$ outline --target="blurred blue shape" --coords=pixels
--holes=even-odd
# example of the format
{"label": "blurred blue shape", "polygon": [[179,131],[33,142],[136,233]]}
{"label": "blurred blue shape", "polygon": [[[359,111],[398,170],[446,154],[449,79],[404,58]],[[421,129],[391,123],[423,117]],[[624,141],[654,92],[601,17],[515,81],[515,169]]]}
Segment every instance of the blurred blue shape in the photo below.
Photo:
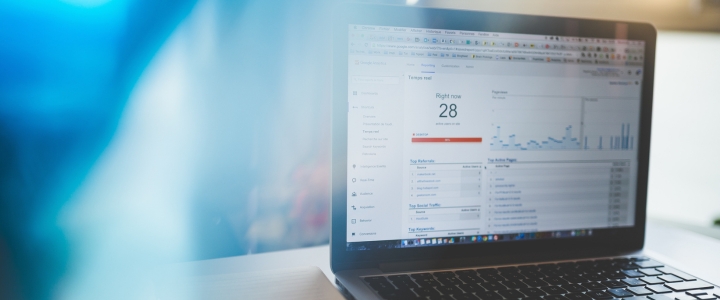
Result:
{"label": "blurred blue shape", "polygon": [[63,2],[39,1],[0,2],[0,280],[0,298],[53,299],[141,298],[148,289],[142,285],[153,267],[167,262],[221,257],[315,245],[328,242],[330,110],[331,1],[145,1],[89,1],[71,0]]}
{"label": "blurred blue shape", "polygon": [[[192,1],[156,1],[149,3],[138,1],[67,1],[5,1],[0,4],[0,232],[1,277],[7,285],[0,288],[1,298],[42,299],[51,297],[77,249],[68,244],[64,233],[57,225],[60,212],[111,138],[128,94],[146,63],[172,29],[192,7]],[[163,14],[155,15],[162,8]]]}

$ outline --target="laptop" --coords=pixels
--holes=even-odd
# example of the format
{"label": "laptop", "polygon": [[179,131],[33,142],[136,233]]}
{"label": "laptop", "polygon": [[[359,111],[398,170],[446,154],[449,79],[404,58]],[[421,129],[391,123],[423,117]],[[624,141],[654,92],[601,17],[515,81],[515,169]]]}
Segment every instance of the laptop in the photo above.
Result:
{"label": "laptop", "polygon": [[351,297],[362,299],[483,299],[603,300],[624,298],[635,300],[708,300],[720,297],[718,287],[642,254],[645,230],[656,31],[651,24],[396,6],[346,4],[336,12],[334,31],[331,267],[341,288]]}

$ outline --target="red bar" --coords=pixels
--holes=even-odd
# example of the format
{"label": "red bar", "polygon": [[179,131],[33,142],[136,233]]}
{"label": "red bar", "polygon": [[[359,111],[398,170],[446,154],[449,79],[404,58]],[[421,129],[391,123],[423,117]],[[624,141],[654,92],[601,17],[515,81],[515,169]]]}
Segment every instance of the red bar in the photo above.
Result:
{"label": "red bar", "polygon": [[451,137],[447,138],[412,138],[412,142],[415,143],[478,143],[482,142],[482,138],[481,137],[473,138],[462,138]]}

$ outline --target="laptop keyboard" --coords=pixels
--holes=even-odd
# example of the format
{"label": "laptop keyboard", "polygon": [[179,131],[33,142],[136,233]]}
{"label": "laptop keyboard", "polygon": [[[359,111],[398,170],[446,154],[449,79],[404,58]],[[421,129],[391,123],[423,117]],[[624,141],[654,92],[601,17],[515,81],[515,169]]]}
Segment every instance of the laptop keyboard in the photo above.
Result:
{"label": "laptop keyboard", "polygon": [[531,265],[525,265],[504,267],[401,274],[363,277],[364,282],[383,299],[449,299],[462,300],[469,299],[494,300],[517,299],[540,300],[709,300],[720,299],[720,288],[685,273],[644,257],[605,259]]}

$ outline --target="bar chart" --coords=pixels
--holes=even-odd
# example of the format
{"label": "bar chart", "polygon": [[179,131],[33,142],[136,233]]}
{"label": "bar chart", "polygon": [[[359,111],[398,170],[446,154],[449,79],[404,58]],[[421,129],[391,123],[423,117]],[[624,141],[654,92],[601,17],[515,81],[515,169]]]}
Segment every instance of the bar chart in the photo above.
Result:
{"label": "bar chart", "polygon": [[[637,146],[636,136],[638,132],[639,116],[639,100],[628,98],[558,97],[527,96],[505,96],[493,109],[491,129],[490,150],[495,151],[546,151],[550,150],[613,151],[634,151]],[[533,109],[520,109],[521,104]]]}
{"label": "bar chart", "polygon": [[550,136],[543,140],[530,139],[522,142],[516,142],[516,134],[510,134],[504,140],[501,130],[501,126],[497,126],[496,134],[492,137],[491,148],[493,150],[571,150],[580,150],[580,143],[577,137],[573,137],[572,125],[570,125],[565,128],[564,136],[557,138]]}
{"label": "bar chart", "polygon": [[588,150],[592,149],[603,150],[633,150],[635,146],[635,137],[630,133],[631,123],[623,123],[619,126],[620,131],[620,135],[613,135],[592,137],[588,136],[584,136],[584,145],[583,149]]}

